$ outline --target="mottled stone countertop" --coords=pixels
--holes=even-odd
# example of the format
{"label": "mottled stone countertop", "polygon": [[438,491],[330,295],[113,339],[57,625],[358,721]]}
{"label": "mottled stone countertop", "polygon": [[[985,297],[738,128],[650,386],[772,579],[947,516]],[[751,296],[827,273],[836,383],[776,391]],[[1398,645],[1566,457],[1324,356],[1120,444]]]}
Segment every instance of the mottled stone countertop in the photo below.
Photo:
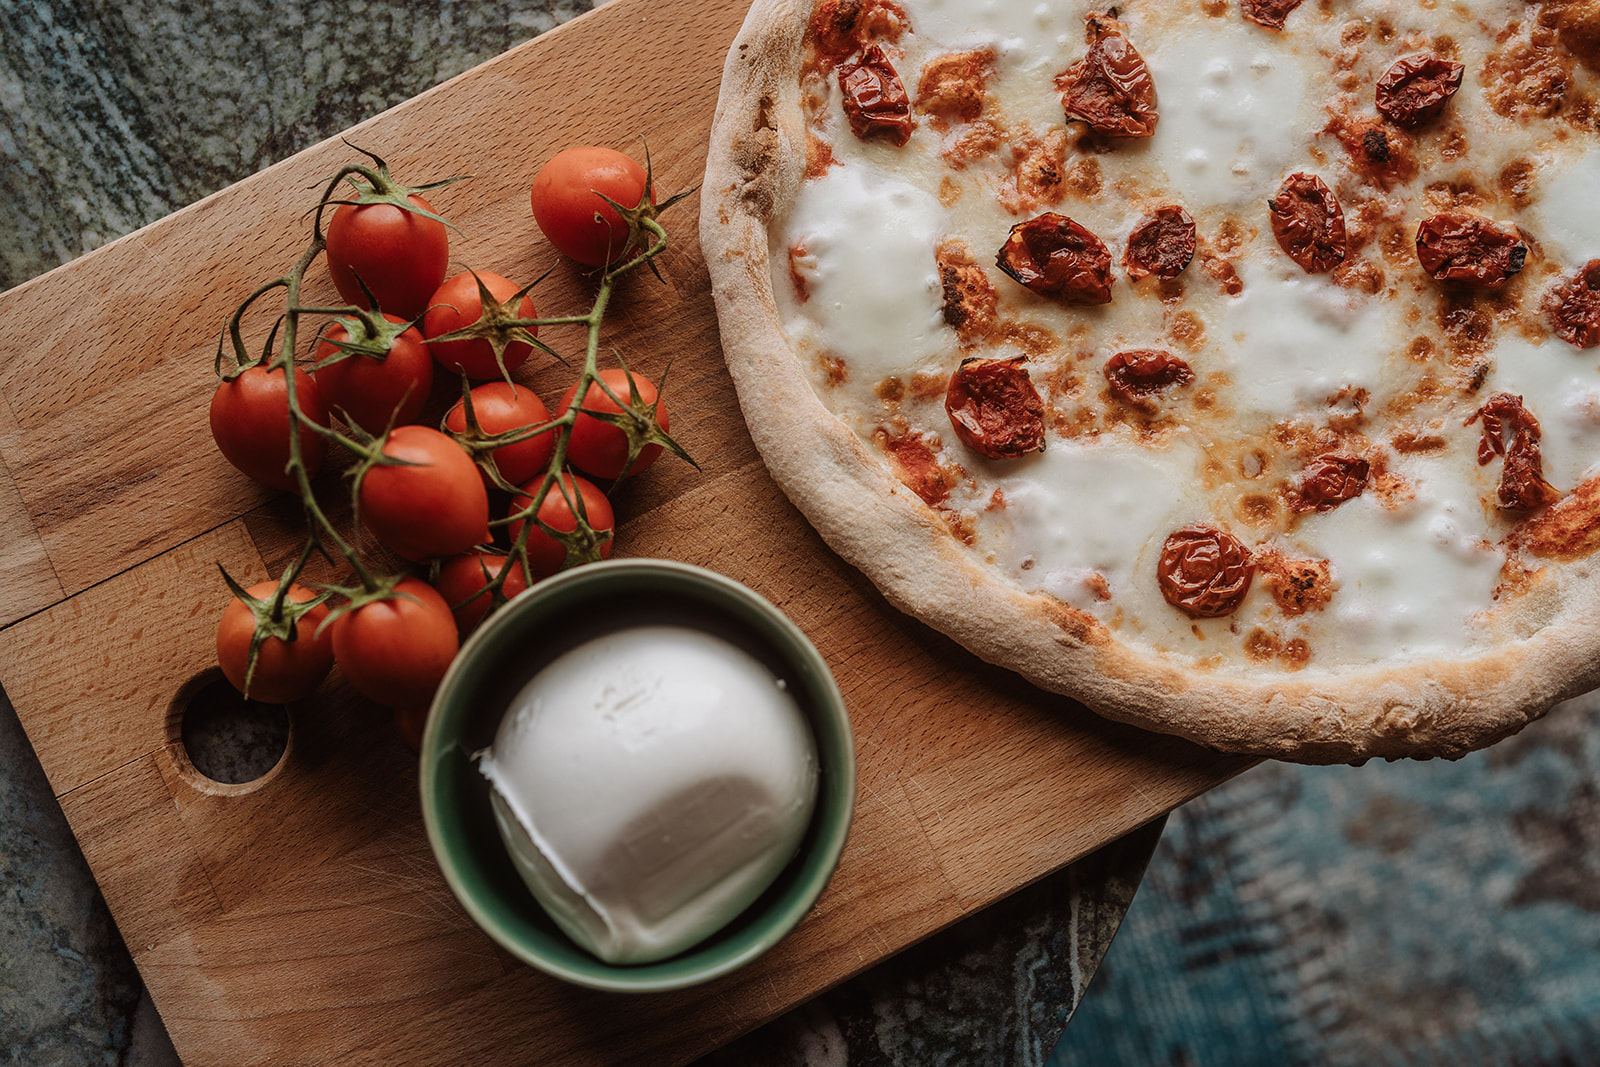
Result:
{"label": "mottled stone countertop", "polygon": [[[308,2],[136,0],[28,3],[0,0],[0,170],[12,204],[0,217],[0,289],[9,288],[152,221],[405,99],[587,9],[564,0],[459,4],[447,0]],[[1048,1057],[1124,914],[1162,828],[1158,822],[1010,898],[707,1059],[714,1064],[809,1063],[825,1064],[1041,1063]],[[0,1064],[172,1064],[177,1059],[9,702],[0,700]]]}

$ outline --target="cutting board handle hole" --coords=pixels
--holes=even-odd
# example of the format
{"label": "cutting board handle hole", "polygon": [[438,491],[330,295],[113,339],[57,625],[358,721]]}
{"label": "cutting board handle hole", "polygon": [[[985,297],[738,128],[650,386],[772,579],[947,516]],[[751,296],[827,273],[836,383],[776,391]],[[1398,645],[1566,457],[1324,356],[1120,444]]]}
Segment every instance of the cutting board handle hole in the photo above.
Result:
{"label": "cutting board handle hole", "polygon": [[172,701],[168,724],[172,750],[180,775],[194,787],[208,793],[242,794],[255,791],[273,779],[286,763],[291,745],[291,722],[287,707],[247,700],[235,690],[218,669],[212,668],[186,681]]}

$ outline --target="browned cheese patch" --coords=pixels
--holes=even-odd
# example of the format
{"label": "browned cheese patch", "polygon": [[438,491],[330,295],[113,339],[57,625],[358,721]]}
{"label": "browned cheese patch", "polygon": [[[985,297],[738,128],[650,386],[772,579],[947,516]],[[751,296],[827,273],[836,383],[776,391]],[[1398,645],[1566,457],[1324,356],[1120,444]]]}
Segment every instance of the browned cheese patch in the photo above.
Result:
{"label": "browned cheese patch", "polygon": [[995,55],[991,49],[937,55],[922,68],[918,83],[916,105],[917,111],[930,115],[932,128],[940,132],[948,130],[953,124],[975,121],[985,108],[987,81],[992,76]]}
{"label": "browned cheese patch", "polygon": [[1292,671],[1302,670],[1308,663],[1311,655],[1308,643],[1302,637],[1285,640],[1278,635],[1262,628],[1256,628],[1244,639],[1243,648],[1248,656],[1259,663],[1279,662],[1285,668]]}
{"label": "browned cheese patch", "polygon": [[1330,603],[1335,591],[1329,561],[1325,559],[1311,559],[1286,556],[1274,547],[1269,546],[1254,553],[1258,576],[1285,617],[1296,617],[1312,611],[1321,611]]}
{"label": "browned cheese patch", "polygon": [[1386,191],[1415,178],[1419,172],[1414,141],[1409,134],[1372,116],[1354,113],[1348,106],[1330,109],[1331,118],[1323,132],[1335,138],[1343,149],[1351,170],[1364,181]]}
{"label": "browned cheese patch", "polygon": [[1512,546],[1533,557],[1569,562],[1585,558],[1600,548],[1600,476],[1583,482],[1569,494],[1518,524],[1507,540]]}
{"label": "browned cheese patch", "polygon": [[955,332],[963,347],[971,347],[992,335],[998,327],[997,296],[995,288],[968,245],[959,239],[947,238],[936,249],[935,256],[943,293],[943,317]]}
{"label": "browned cheese patch", "polygon": [[1559,118],[1592,133],[1596,109],[1595,99],[1578,87],[1573,77],[1575,58],[1580,58],[1593,69],[1599,35],[1600,18],[1589,3],[1553,5],[1547,12],[1534,11],[1534,18],[1508,23],[1484,64],[1481,77],[1486,99],[1498,114],[1517,120]]}
{"label": "browned cheese patch", "polygon": [[936,438],[930,439],[910,431],[903,419],[896,417],[873,432],[873,441],[888,457],[899,480],[930,506],[937,507],[947,500],[951,491],[963,480],[965,474],[958,465],[945,463],[935,450],[942,448]]}
{"label": "browned cheese patch", "polygon": [[997,202],[1012,215],[1030,215],[1060,202],[1065,196],[1067,167],[1066,162],[1068,139],[1065,129],[1054,129],[1041,136],[1025,125],[1012,128],[1010,139],[1011,155],[1010,178],[999,185],[996,194]]}

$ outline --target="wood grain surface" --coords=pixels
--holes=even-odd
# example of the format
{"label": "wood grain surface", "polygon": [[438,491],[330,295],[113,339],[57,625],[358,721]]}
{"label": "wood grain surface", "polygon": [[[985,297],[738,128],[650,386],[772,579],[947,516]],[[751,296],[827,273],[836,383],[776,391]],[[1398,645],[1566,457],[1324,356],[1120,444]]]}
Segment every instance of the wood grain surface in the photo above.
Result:
{"label": "wood grain surface", "polygon": [[[422,835],[414,757],[394,736],[385,713],[358,698],[335,673],[312,702],[292,708],[291,751],[271,775],[245,786],[218,786],[193,771],[176,732],[186,696],[212,676],[215,624],[228,597],[216,564],[245,584],[275,574],[300,544],[298,505],[246,481],[213,448],[205,420],[217,334],[230,310],[259,283],[288,269],[307,240],[315,186],[355,154],[335,139],[0,297],[10,328],[0,347],[0,623],[0,675],[180,1054],[188,1064],[683,1063],[1194,796],[1249,764],[1114,724],[986,665],[883,602],[863,577],[832,554],[774,486],[752,447],[723,365],[691,198],[665,219],[672,241],[657,281],[646,273],[625,281],[602,342],[654,378],[668,367],[674,431],[702,468],[665,460],[620,494],[618,555],[674,558],[728,573],[772,600],[804,628],[833,668],[853,716],[861,774],[856,816],[839,872],[810,917],[766,958],[719,982],[674,994],[624,997],[567,986],[519,964],[478,931],[448,892]],[[698,183],[724,55],[745,12],[739,0],[616,0],[347,133],[411,181],[472,173],[433,200],[457,225],[452,261],[527,281],[555,267],[536,294],[545,315],[586,310],[592,284],[543,245],[529,215],[526,192],[540,164],[562,146],[587,141],[650,154],[663,192]],[[519,375],[552,401],[572,372],[546,358]],[[332,286],[318,267],[306,299],[333,301]],[[581,338],[548,330],[550,343],[574,352]]]}

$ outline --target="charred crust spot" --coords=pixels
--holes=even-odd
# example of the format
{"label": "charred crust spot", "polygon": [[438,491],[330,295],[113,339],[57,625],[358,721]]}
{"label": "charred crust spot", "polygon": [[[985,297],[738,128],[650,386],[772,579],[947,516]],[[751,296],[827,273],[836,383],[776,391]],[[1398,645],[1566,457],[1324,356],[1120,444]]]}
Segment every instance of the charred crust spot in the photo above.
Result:
{"label": "charred crust spot", "polygon": [[1066,637],[1079,646],[1104,647],[1110,643],[1110,636],[1104,625],[1093,616],[1046,594],[1039,594],[1036,599],[1053,625],[1061,630]]}

